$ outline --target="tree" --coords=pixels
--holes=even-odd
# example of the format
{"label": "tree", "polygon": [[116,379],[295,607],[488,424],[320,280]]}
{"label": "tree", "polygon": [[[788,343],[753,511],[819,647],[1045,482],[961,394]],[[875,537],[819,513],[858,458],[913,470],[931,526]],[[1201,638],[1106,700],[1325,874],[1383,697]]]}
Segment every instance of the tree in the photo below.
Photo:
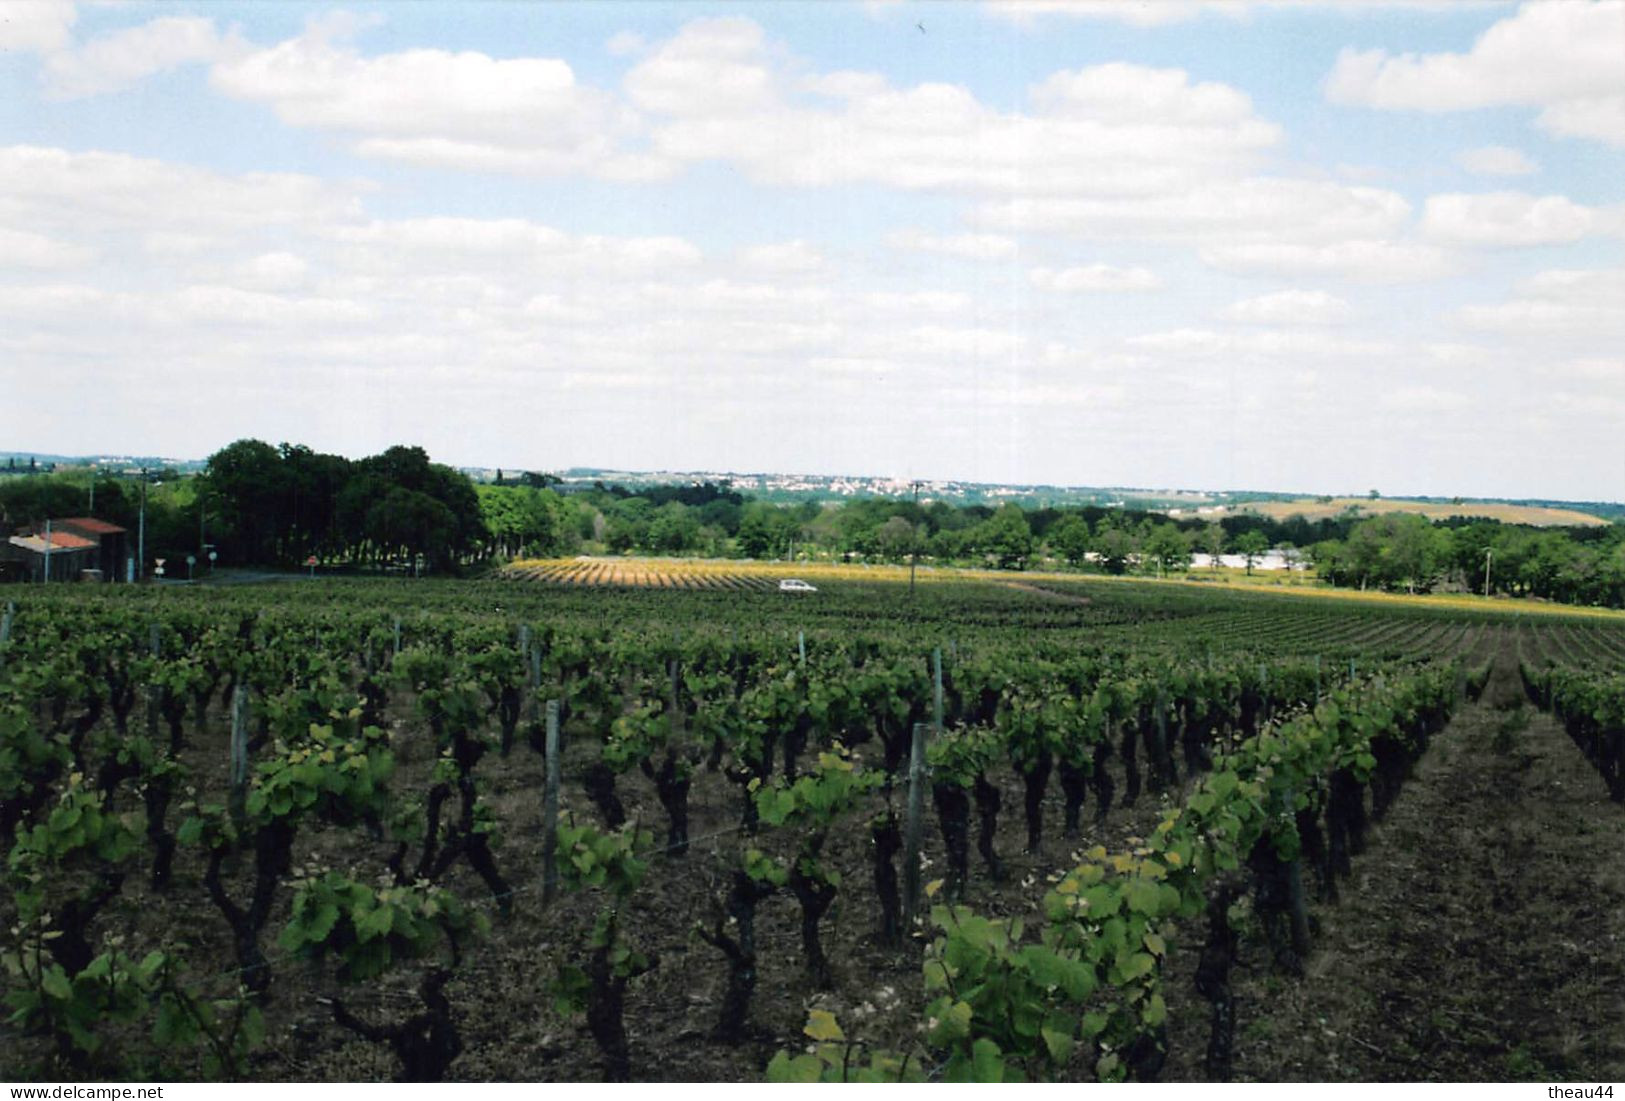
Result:
{"label": "tree", "polygon": [[1079,515],[1071,514],[1054,524],[1049,530],[1048,539],[1051,548],[1073,566],[1077,566],[1085,560],[1092,541],[1088,525]]}
{"label": "tree", "polygon": [[1316,543],[1309,548],[1309,556],[1320,578],[1335,586],[1342,586],[1352,583],[1352,571],[1346,544],[1338,540],[1325,540]]}
{"label": "tree", "polygon": [[886,521],[876,532],[876,541],[879,551],[889,561],[900,561],[907,558],[916,547],[916,529],[904,516],[896,515]]}
{"label": "tree", "polygon": [[976,530],[974,542],[983,554],[995,558],[999,567],[1021,569],[1033,552],[1035,541],[1023,511],[1016,504],[1005,504]]}
{"label": "tree", "polygon": [[1262,531],[1255,529],[1244,533],[1235,540],[1233,549],[1245,559],[1247,575],[1251,575],[1256,564],[1263,557],[1269,546],[1269,541]]}
{"label": "tree", "polygon": [[1201,532],[1199,538],[1203,552],[1209,556],[1209,565],[1212,570],[1217,571],[1222,563],[1222,556],[1224,552],[1225,534],[1223,527],[1217,523],[1207,525]]}
{"label": "tree", "polygon": [[700,527],[692,509],[678,501],[674,500],[658,507],[649,523],[645,543],[649,550],[657,553],[678,554],[691,549],[698,543]]}
{"label": "tree", "polygon": [[1142,546],[1143,553],[1158,566],[1159,572],[1183,570],[1190,565],[1191,544],[1188,537],[1173,524],[1163,524],[1155,527],[1146,538]]}
{"label": "tree", "polygon": [[1108,574],[1121,575],[1126,572],[1131,558],[1136,549],[1133,538],[1127,531],[1115,526],[1107,526],[1104,530],[1098,533],[1095,539],[1095,549],[1102,567]]}
{"label": "tree", "polygon": [[798,535],[799,527],[793,515],[764,502],[753,502],[744,508],[738,532],[737,544],[740,554],[749,558],[763,558],[776,557],[787,552],[790,542]]}

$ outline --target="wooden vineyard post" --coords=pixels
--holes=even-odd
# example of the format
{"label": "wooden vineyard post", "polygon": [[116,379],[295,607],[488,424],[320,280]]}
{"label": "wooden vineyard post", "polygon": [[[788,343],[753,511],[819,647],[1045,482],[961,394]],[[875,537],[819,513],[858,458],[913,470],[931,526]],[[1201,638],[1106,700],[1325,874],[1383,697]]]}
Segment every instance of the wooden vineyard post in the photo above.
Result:
{"label": "wooden vineyard post", "polygon": [[1154,719],[1157,736],[1156,760],[1152,764],[1160,783],[1168,783],[1172,760],[1172,750],[1168,742],[1168,725],[1167,721],[1168,703],[1165,686],[1158,684]]}
{"label": "wooden vineyard post", "polygon": [[395,616],[393,624],[393,651],[395,655],[399,655],[401,648],[401,622],[399,616]]}
{"label": "wooden vineyard post", "polygon": [[543,811],[543,906],[548,905],[556,896],[558,888],[558,874],[556,862],[558,806],[559,802],[559,700],[549,700],[546,705],[545,766],[545,781]]}
{"label": "wooden vineyard post", "polygon": [[[4,646],[9,639],[15,614],[15,604],[8,601],[4,613],[0,617],[0,646]],[[0,653],[0,668],[4,667],[4,655]]]}
{"label": "wooden vineyard post", "polygon": [[1261,663],[1259,668],[1261,691],[1261,723],[1268,723],[1271,711],[1269,691],[1269,670],[1266,664]]}
{"label": "wooden vineyard post", "polygon": [[[1290,937],[1293,950],[1301,962],[1310,951],[1311,935],[1302,872],[1303,858],[1301,852],[1288,863],[1286,868]],[[1285,794],[1286,809],[1289,814],[1295,812],[1295,793],[1289,788]]]}
{"label": "wooden vineyard post", "polygon": [[230,706],[231,727],[229,764],[231,793],[230,802],[233,816],[240,820],[245,812],[248,764],[246,708],[248,692],[244,686],[238,685],[233,690]]}
{"label": "wooden vineyard post", "polygon": [[798,631],[798,640],[799,660],[801,665],[805,667],[806,661],[806,653],[805,636],[804,631]]}
{"label": "wooden vineyard post", "polygon": [[938,735],[942,733],[944,710],[944,704],[942,670],[942,653],[940,647],[934,649],[932,661],[934,686],[933,707],[933,722]]}
{"label": "wooden vineyard post", "polygon": [[923,803],[927,779],[925,757],[926,723],[915,723],[913,727],[909,771],[908,799],[905,822],[903,870],[904,887],[903,910],[905,936],[912,935],[917,917],[921,884],[921,866],[920,857]]}
{"label": "wooden vineyard post", "polygon": [[[539,691],[541,680],[541,647],[529,647],[527,657],[527,688],[525,698],[525,720],[527,727],[526,737],[531,739],[539,718]],[[549,701],[549,706],[556,709],[558,701]]]}
{"label": "wooden vineyard post", "polygon": [[1315,657],[1315,701],[1317,708],[1320,703],[1322,698],[1321,663],[1321,657],[1318,653]]}

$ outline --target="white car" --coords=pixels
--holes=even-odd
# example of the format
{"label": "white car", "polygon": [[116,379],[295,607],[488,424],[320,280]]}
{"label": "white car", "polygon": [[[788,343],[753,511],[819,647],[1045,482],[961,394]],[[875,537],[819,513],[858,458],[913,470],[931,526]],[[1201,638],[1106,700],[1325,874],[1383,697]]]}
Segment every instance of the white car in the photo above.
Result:
{"label": "white car", "polygon": [[816,592],[817,588],[804,580],[794,579],[781,579],[778,586],[780,592]]}

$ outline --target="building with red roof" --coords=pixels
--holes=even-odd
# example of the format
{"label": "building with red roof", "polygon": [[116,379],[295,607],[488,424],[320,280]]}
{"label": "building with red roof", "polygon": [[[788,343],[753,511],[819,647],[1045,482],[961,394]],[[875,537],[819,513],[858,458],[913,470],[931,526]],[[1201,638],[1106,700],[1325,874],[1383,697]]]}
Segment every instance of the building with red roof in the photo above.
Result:
{"label": "building with red roof", "polygon": [[127,530],[117,525],[87,516],[53,521],[47,525],[11,536],[0,548],[0,558],[10,565],[5,572],[20,580],[43,581],[48,576],[53,581],[118,578],[127,540]]}

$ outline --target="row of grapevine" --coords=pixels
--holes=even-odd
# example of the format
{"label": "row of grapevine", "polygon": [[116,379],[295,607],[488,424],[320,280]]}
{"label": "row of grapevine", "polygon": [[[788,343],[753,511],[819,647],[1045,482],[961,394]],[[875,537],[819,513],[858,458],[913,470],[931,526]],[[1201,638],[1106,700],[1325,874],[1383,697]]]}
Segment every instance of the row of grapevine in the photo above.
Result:
{"label": "row of grapevine", "polygon": [[[837,899],[852,894],[850,835],[865,839],[881,939],[906,947],[921,933],[901,920],[899,811],[913,726],[931,724],[929,793],[949,874],[939,893],[954,906],[969,900],[971,806],[987,883],[1004,877],[996,830],[1006,783],[1020,788],[1027,849],[1040,851],[1052,813],[1069,839],[1092,832],[1080,820],[1088,794],[1096,795],[1094,834],[1104,837],[1108,815],[1149,795],[1182,799],[1261,738],[1336,700],[1379,701],[1416,675],[1408,664],[1287,657],[1278,650],[1204,646],[1198,633],[1149,645],[1084,643],[1075,636],[989,626],[790,631],[720,614],[702,630],[638,619],[603,625],[433,593],[418,611],[360,585],[334,600],[267,605],[248,597],[87,598],[77,593],[23,601],[0,653],[0,822],[15,905],[5,952],[14,1025],[46,1045],[28,1050],[82,1076],[255,1074],[267,1015],[276,1023],[287,987],[316,982],[337,1027],[393,1053],[403,1077],[444,1077],[463,1049],[454,999],[458,976],[517,907],[541,902],[532,842],[553,849],[563,888],[578,895],[550,926],[555,1006],[583,1017],[611,1077],[632,1074],[623,1015],[638,976],[659,963],[630,914],[656,856],[663,875],[682,875],[696,786],[727,841],[714,913],[688,915],[721,958],[726,991],[712,1035],[736,1045],[749,1033],[758,961],[755,908],[780,895],[795,901],[804,967],[816,986],[834,982],[822,928]],[[542,744],[544,702],[556,702],[565,749],[566,813],[534,840],[500,797]],[[139,924],[113,911],[173,907],[195,885],[218,918],[213,929],[165,930],[145,953],[132,950]],[[1338,868],[1359,830],[1328,780],[1322,867]],[[1405,762],[1375,740],[1372,804],[1389,797]],[[627,806],[658,805],[667,829],[659,846]],[[942,652],[939,689],[928,652]]]}

